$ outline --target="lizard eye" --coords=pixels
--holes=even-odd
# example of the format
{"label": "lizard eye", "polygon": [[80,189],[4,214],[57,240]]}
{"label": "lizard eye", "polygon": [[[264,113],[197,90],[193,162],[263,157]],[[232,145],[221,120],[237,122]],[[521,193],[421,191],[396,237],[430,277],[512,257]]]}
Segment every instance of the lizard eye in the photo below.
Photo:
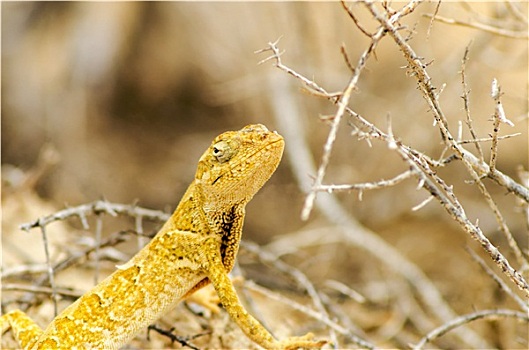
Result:
{"label": "lizard eye", "polygon": [[225,141],[220,141],[218,142],[212,146],[212,155],[221,163],[223,163],[231,159],[236,152],[235,151],[232,147],[230,147],[229,143]]}

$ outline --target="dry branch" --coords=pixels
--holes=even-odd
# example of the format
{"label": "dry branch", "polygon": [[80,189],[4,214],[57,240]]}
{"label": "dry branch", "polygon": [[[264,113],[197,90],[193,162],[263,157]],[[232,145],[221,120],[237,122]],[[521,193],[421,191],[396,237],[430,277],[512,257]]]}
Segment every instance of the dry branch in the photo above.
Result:
{"label": "dry branch", "polygon": [[[480,190],[492,211],[514,254],[521,271],[527,270],[528,264],[496,204],[483,184],[483,178],[489,178],[525,203],[529,203],[529,190],[495,168],[495,161],[489,165],[485,161],[479,143],[489,141],[496,153],[498,141],[512,136],[499,136],[497,131],[489,138],[478,138],[473,128],[469,105],[469,93],[465,71],[465,65],[468,58],[468,46],[463,59],[462,79],[464,107],[467,115],[467,126],[473,138],[463,141],[461,136],[455,138],[451,132],[439,101],[440,90],[435,87],[427,71],[428,64],[414,52],[409,43],[409,37],[403,38],[400,32],[403,27],[396,19],[413,11],[421,1],[411,1],[397,12],[383,4],[384,12],[379,12],[373,1],[361,1],[381,27],[374,34],[369,34],[361,25],[351,9],[342,2],[342,6],[361,32],[372,39],[368,47],[362,54],[356,67],[352,68],[352,75],[343,93],[330,93],[314,81],[305,77],[283,63],[281,55],[285,52],[278,49],[277,42],[268,44],[268,48],[260,51],[271,51],[273,55],[262,61],[275,60],[276,67],[299,80],[312,91],[338,105],[324,149],[323,155],[313,183],[309,183],[306,174],[315,174],[313,164],[303,132],[303,124],[286,83],[271,82],[272,100],[277,122],[286,132],[286,137],[291,141],[287,145],[287,152],[301,188],[309,193],[301,217],[306,218],[313,204],[333,223],[345,231],[348,241],[378,256],[383,256],[382,262],[399,267],[395,272],[400,273],[414,284],[424,301],[434,313],[446,322],[450,319],[458,319],[442,299],[435,287],[430,288],[428,280],[422,276],[420,270],[401,257],[381,240],[376,239],[349,216],[334,197],[323,195],[316,201],[316,192],[375,188],[386,183],[373,182],[355,185],[322,185],[328,163],[328,155],[331,153],[340,119],[344,113],[348,113],[354,122],[358,139],[386,141],[388,148],[397,152],[410,168],[409,173],[416,177],[419,185],[430,193],[427,202],[435,198],[464,231],[480,243],[491,259],[501,270],[525,295],[529,297],[529,286],[524,278],[491,242],[478,225],[469,219],[452,186],[439,176],[434,168],[445,165],[454,160],[462,161],[473,180]],[[366,58],[382,37],[390,35],[408,62],[407,68],[409,75],[415,78],[420,91],[427,103],[439,129],[447,151],[453,153],[444,159],[436,161],[408,146],[394,136],[390,127],[386,133],[378,128],[351,108],[338,102],[348,101],[348,95],[356,83]],[[497,100],[495,112],[495,126],[500,123],[512,124],[506,117],[499,99],[501,95],[497,87],[498,93],[492,95]],[[488,346],[474,333],[467,329],[462,334],[455,330],[461,338],[477,347]],[[476,144],[477,157],[462,146],[468,143]],[[349,56],[345,55],[342,44],[341,49],[347,66],[352,67]],[[522,302],[521,309],[527,309],[526,303]]]}
{"label": "dry branch", "polygon": [[[516,243],[506,228],[503,221],[496,210],[493,202],[488,199],[488,193],[478,174],[469,162],[464,157],[465,152],[450,133],[447,120],[441,107],[431,79],[426,70],[426,66],[405,39],[399,34],[398,30],[384,15],[380,14],[372,3],[366,2],[366,6],[373,16],[388,32],[400,49],[408,62],[408,68],[413,72],[419,87],[431,110],[443,136],[443,141],[462,159],[474,181],[485,195],[488,203],[492,205],[499,222],[518,258],[523,263],[523,258]],[[473,224],[467,217],[462,207],[450,188],[416,156],[411,154],[406,148],[399,148],[399,152],[408,162],[411,166],[427,175],[421,178],[425,180],[425,186],[432,195],[437,198],[453,219],[461,225],[463,229],[479,242],[492,259],[513,282],[529,297],[529,285],[522,275],[514,269],[501,252],[494,246],[477,225]],[[491,174],[496,169],[490,169]]]}
{"label": "dry branch", "polygon": [[[361,249],[366,250],[395,273],[401,275],[413,285],[421,300],[432,314],[444,321],[456,318],[456,314],[446,302],[437,288],[417,266],[405,257],[401,253],[381,239],[378,235],[362,226],[350,216],[335,197],[329,195],[321,194],[315,202],[319,210],[328,220],[339,228],[339,232],[344,236],[335,235],[335,239],[342,240]],[[302,191],[309,191],[312,187],[306,175],[315,172],[315,168],[304,131],[303,122],[294,102],[295,99],[289,88],[283,84],[279,86],[276,81],[271,81],[271,91],[273,92],[272,105],[275,111],[274,115],[285,136],[289,141],[286,145],[286,152],[297,180]],[[357,120],[367,132],[365,134],[374,139],[389,140],[389,136],[357,113],[347,107],[347,112]],[[302,81],[306,85],[324,94],[327,92],[315,82],[305,77],[279,61],[277,67]],[[488,347],[487,343],[476,334],[469,330],[464,333],[455,332],[466,343],[473,347]],[[269,43],[273,52],[280,52],[275,43]],[[335,104],[335,97],[329,96],[329,100]],[[284,115],[290,116],[286,119]]]}
{"label": "dry branch", "polygon": [[171,215],[159,211],[142,208],[135,205],[131,205],[111,203],[103,200],[99,200],[94,202],[79,206],[65,209],[58,212],[38,219],[29,223],[24,224],[20,226],[21,229],[27,231],[33,228],[45,226],[55,221],[63,220],[77,216],[81,221],[83,228],[88,229],[87,216],[92,216],[100,213],[104,213],[115,217],[119,214],[123,214],[132,217],[140,217],[159,222],[165,222]]}

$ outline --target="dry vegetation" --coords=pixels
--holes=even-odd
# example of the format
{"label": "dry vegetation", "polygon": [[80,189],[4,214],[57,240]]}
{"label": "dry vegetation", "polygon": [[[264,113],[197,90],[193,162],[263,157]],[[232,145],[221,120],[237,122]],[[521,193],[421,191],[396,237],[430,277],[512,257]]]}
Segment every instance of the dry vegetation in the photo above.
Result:
{"label": "dry vegetation", "polygon": [[[529,274],[528,82],[527,3],[510,1],[498,3],[374,3],[362,2],[338,3],[2,3],[2,311],[23,308],[44,327],[58,312],[141,247],[175,206],[194,173],[197,159],[215,134],[259,121],[285,135],[287,150],[278,172],[249,205],[242,250],[233,276],[244,276],[238,290],[250,310],[278,337],[301,334],[310,330],[333,341],[336,348],[528,348]],[[212,315],[192,304],[182,304],[156,324],[160,331],[141,334],[127,348],[254,348],[225,314]],[[2,336],[2,346],[15,346],[10,336]],[[24,222],[29,233],[19,231]],[[160,334],[171,330],[174,337]]]}

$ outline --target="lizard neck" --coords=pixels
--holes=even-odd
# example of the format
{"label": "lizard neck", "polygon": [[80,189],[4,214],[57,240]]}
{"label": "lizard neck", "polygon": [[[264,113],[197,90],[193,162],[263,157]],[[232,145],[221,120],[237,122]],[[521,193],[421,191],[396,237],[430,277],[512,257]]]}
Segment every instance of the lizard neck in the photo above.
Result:
{"label": "lizard neck", "polygon": [[181,201],[173,213],[170,220],[165,223],[160,232],[166,232],[176,230],[191,232],[201,235],[217,235],[219,238],[219,247],[224,265],[227,271],[231,271],[233,267],[240,243],[245,213],[245,208],[246,202],[234,204],[227,207],[220,205],[205,206],[203,197],[193,182],[188,188]]}

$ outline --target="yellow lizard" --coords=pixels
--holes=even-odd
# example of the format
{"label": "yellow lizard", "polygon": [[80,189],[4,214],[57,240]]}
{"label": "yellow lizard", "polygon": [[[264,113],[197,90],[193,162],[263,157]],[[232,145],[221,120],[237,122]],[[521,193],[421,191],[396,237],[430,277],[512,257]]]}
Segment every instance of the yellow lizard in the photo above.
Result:
{"label": "yellow lizard", "polygon": [[232,318],[252,341],[267,349],[321,348],[327,341],[312,341],[312,334],[278,341],[254,318],[241,305],[228,274],[233,267],[240,242],[245,211],[245,206],[270,177],[278,166],[283,152],[284,140],[279,134],[269,131],[264,125],[249,125],[238,131],[225,132],[217,137],[199,160],[195,177],[170,219],[162,227],[153,240],[124,265],[118,266],[116,271],[64,310],[43,330],[22,311],[15,310],[0,317],[1,335],[11,327],[20,345],[25,349],[118,349],[143,329],[190,295],[211,282],[214,287],[223,306]]}

